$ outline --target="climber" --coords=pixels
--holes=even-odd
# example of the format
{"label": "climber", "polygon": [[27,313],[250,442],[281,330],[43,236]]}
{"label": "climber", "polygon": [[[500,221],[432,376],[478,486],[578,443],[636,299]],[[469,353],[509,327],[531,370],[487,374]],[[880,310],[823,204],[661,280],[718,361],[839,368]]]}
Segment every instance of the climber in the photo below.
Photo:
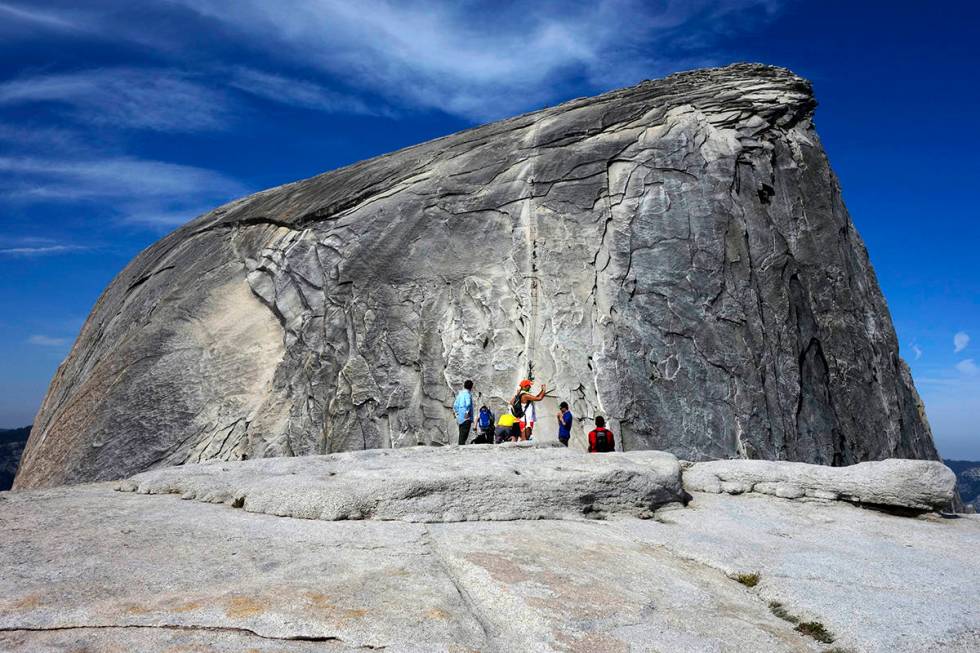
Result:
{"label": "climber", "polygon": [[472,396],[472,392],[473,384],[472,380],[467,379],[464,383],[464,388],[458,394],[454,402],[453,407],[457,420],[459,435],[459,445],[464,445],[467,441],[474,417],[474,410]]}
{"label": "climber", "polygon": [[532,402],[530,402],[525,405],[525,414],[520,423],[520,427],[524,435],[523,440],[529,440],[533,439],[533,431],[536,420],[536,405]]}
{"label": "climber", "polygon": [[595,419],[596,428],[591,431],[588,435],[588,449],[589,453],[611,452],[615,450],[615,445],[613,433],[605,428],[605,421],[603,416],[596,416]]}
{"label": "climber", "polygon": [[568,403],[563,401],[559,406],[559,411],[557,415],[558,425],[558,437],[559,441],[563,446],[568,447],[573,421],[573,415],[570,410]]}
{"label": "climber", "polygon": [[[528,379],[525,379],[520,382],[518,390],[511,402],[511,412],[519,421],[521,431],[520,440],[527,440],[530,435],[533,428],[534,420],[534,416],[533,403],[539,401],[545,397],[547,386],[541,383],[541,389],[537,395],[529,394],[534,382]],[[531,415],[526,415],[529,405],[532,409]]]}

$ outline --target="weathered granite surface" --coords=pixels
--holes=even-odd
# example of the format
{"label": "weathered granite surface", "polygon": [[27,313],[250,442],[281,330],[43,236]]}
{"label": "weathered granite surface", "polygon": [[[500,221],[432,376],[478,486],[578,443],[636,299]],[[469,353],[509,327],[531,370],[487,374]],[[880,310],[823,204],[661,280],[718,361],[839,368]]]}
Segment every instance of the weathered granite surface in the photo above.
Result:
{"label": "weathered granite surface", "polygon": [[975,607],[980,570],[976,552],[980,546],[980,516],[943,517],[933,514],[916,518],[898,517],[837,502],[824,503],[788,501],[753,493],[739,496],[696,493],[687,508],[663,514],[659,524],[633,520],[623,524],[628,533],[696,564],[703,564],[728,574],[758,573],[760,581],[753,591],[763,604],[779,603],[785,612],[803,621],[817,621],[835,636],[835,642],[825,647],[856,653],[924,652],[963,653],[980,650],[980,614]]}
{"label": "weathered granite surface", "polygon": [[755,492],[790,499],[809,498],[850,501],[856,503],[926,511],[939,510],[950,504],[955,494],[956,477],[950,468],[937,461],[901,460],[890,459],[883,461],[867,462],[845,467],[829,467],[787,462],[745,460],[713,461],[693,464],[684,468],[683,485],[689,491],[736,494]]}
{"label": "weathered granite surface", "polygon": [[554,397],[542,404],[539,437],[554,437],[557,400],[566,399],[581,419],[604,413],[624,449],[664,449],[691,460],[738,457],[844,464],[891,457],[937,458],[929,429],[864,247],[851,222],[811,119],[815,104],[809,83],[784,69],[748,64],[685,73],[487,125],[232,202],[192,221],[141,253],[105,290],[55,379],[40,410],[16,485],[21,488],[118,478],[152,467],[199,461],[298,455],[452,440],[455,430],[449,408],[454,390],[466,377],[498,412],[527,372],[548,383]]}
{"label": "weathered granite surface", "polygon": [[182,498],[214,503],[228,503],[246,511],[320,520],[370,519],[418,522],[497,521],[524,519],[556,519],[588,516],[599,519],[608,513],[650,517],[659,506],[684,501],[679,461],[670,453],[650,451],[588,455],[559,446],[542,448],[525,443],[508,445],[476,445],[465,447],[422,447],[378,450],[293,458],[273,458],[234,463],[216,462],[147,471],[118,484],[117,489],[148,494],[179,494]]}
{"label": "weathered granite surface", "polygon": [[[427,523],[374,519],[329,521],[260,514],[219,504],[177,497],[114,491],[114,483],[0,493],[0,649],[14,653],[45,651],[301,651],[543,651],[800,652],[973,652],[980,643],[980,617],[974,608],[980,572],[975,553],[980,543],[979,518],[899,517],[832,501],[802,503],[754,493],[737,496],[696,493],[686,509],[674,502],[648,519],[635,519],[633,506],[615,502],[598,520],[569,514],[565,518]],[[251,491],[278,486],[285,476],[308,480],[324,471],[324,458],[218,463],[139,475],[146,482],[167,482],[176,488],[182,473],[199,489],[224,465],[235,480],[251,474]],[[491,471],[515,456],[561,455],[574,470],[573,455],[598,478],[627,460],[650,460],[652,451],[592,456],[565,450],[511,449],[474,448],[461,455]],[[437,478],[451,462],[442,452],[411,449],[384,453],[395,485],[422,461],[432,462],[425,474]],[[336,455],[338,478],[363,468],[370,479],[380,469],[380,461],[363,453]],[[820,623],[835,641],[824,644],[804,635],[769,607],[778,601],[783,615]],[[456,501],[484,512],[483,490],[475,480],[455,487]],[[542,494],[556,496],[570,477],[548,472],[535,478]],[[302,496],[292,493],[279,504],[287,514],[302,514]],[[736,581],[744,574],[757,574],[754,588]],[[500,505],[522,501],[516,493],[499,496]],[[413,505],[415,496],[391,500]]]}

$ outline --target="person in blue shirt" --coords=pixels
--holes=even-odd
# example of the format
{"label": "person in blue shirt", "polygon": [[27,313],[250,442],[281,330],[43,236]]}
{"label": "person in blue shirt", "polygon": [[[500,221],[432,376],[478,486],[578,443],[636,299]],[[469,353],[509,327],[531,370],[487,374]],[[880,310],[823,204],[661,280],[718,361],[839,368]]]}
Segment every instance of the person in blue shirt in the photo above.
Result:
{"label": "person in blue shirt", "polygon": [[458,393],[454,402],[453,407],[456,416],[459,432],[459,445],[464,445],[467,441],[474,417],[474,408],[472,396],[473,383],[471,379],[464,382],[464,389]]}
{"label": "person in blue shirt", "polygon": [[573,415],[570,410],[567,402],[561,402],[559,408],[561,409],[557,415],[558,421],[558,438],[561,444],[567,447],[569,442],[573,420]]}

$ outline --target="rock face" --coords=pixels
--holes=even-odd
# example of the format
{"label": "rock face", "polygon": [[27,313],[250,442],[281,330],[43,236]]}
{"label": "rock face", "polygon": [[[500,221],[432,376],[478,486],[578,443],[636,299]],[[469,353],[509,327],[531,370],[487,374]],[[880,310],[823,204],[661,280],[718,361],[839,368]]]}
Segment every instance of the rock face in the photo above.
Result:
{"label": "rock face", "polygon": [[[567,510],[561,494],[580,500],[579,489],[588,485],[619,486],[619,497],[648,498],[642,478],[676,489],[679,469],[672,456],[643,451],[593,456],[560,448],[473,447],[451,450],[426,448],[195,465],[141,474],[123,486],[160,495],[115,491],[111,483],[0,493],[0,650],[21,653],[71,650],[165,652],[181,650],[288,652],[378,650],[401,652],[603,651],[764,652],[974,653],[980,645],[980,615],[976,610],[980,518],[901,517],[863,509],[842,501],[789,500],[752,492],[738,496],[694,492],[686,508],[675,502],[642,520],[629,500],[609,501],[601,513]],[[358,491],[359,478],[371,489],[383,473],[392,479],[390,491],[379,491],[384,510],[363,510],[359,521],[309,508]],[[545,519],[539,509],[514,508],[515,521],[499,521],[500,512],[523,505],[522,493],[551,498],[556,503]],[[419,509],[425,501],[430,506],[454,502],[469,521],[446,521],[444,510]],[[798,622],[820,624],[826,644],[800,633]],[[462,465],[471,471],[452,487],[442,481]],[[495,506],[488,506],[483,481],[500,492]],[[534,490],[519,485],[524,474],[532,474]],[[509,488],[503,480],[506,469],[517,479]],[[924,492],[909,482],[911,497]],[[414,490],[399,492],[415,477]],[[306,496],[292,489],[306,483]]]}
{"label": "rock face", "polygon": [[785,70],[761,65],[740,65],[677,75],[480,127],[236,201],[197,218],[142,253],[108,286],[44,399],[16,486],[24,488],[120,477],[152,467],[201,461],[314,454],[452,440],[455,431],[449,407],[462,380],[473,378],[481,401],[500,411],[521,378],[531,373],[552,389],[538,434],[549,437],[557,400],[567,400],[580,419],[605,414],[624,449],[664,449],[691,460],[744,457],[843,465],[877,458],[937,458],[923,410],[898,347],[885,303],[810,119],[815,105],[809,83]]}

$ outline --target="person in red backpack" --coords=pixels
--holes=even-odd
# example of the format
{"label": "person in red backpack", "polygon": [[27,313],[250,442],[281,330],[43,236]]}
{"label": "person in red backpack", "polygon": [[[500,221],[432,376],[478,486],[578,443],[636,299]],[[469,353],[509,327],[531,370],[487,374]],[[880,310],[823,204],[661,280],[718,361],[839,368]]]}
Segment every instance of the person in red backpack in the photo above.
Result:
{"label": "person in red backpack", "polygon": [[596,416],[595,419],[596,428],[589,432],[588,437],[589,444],[588,449],[589,453],[611,452],[615,450],[615,445],[613,433],[605,428],[605,419],[601,416]]}

